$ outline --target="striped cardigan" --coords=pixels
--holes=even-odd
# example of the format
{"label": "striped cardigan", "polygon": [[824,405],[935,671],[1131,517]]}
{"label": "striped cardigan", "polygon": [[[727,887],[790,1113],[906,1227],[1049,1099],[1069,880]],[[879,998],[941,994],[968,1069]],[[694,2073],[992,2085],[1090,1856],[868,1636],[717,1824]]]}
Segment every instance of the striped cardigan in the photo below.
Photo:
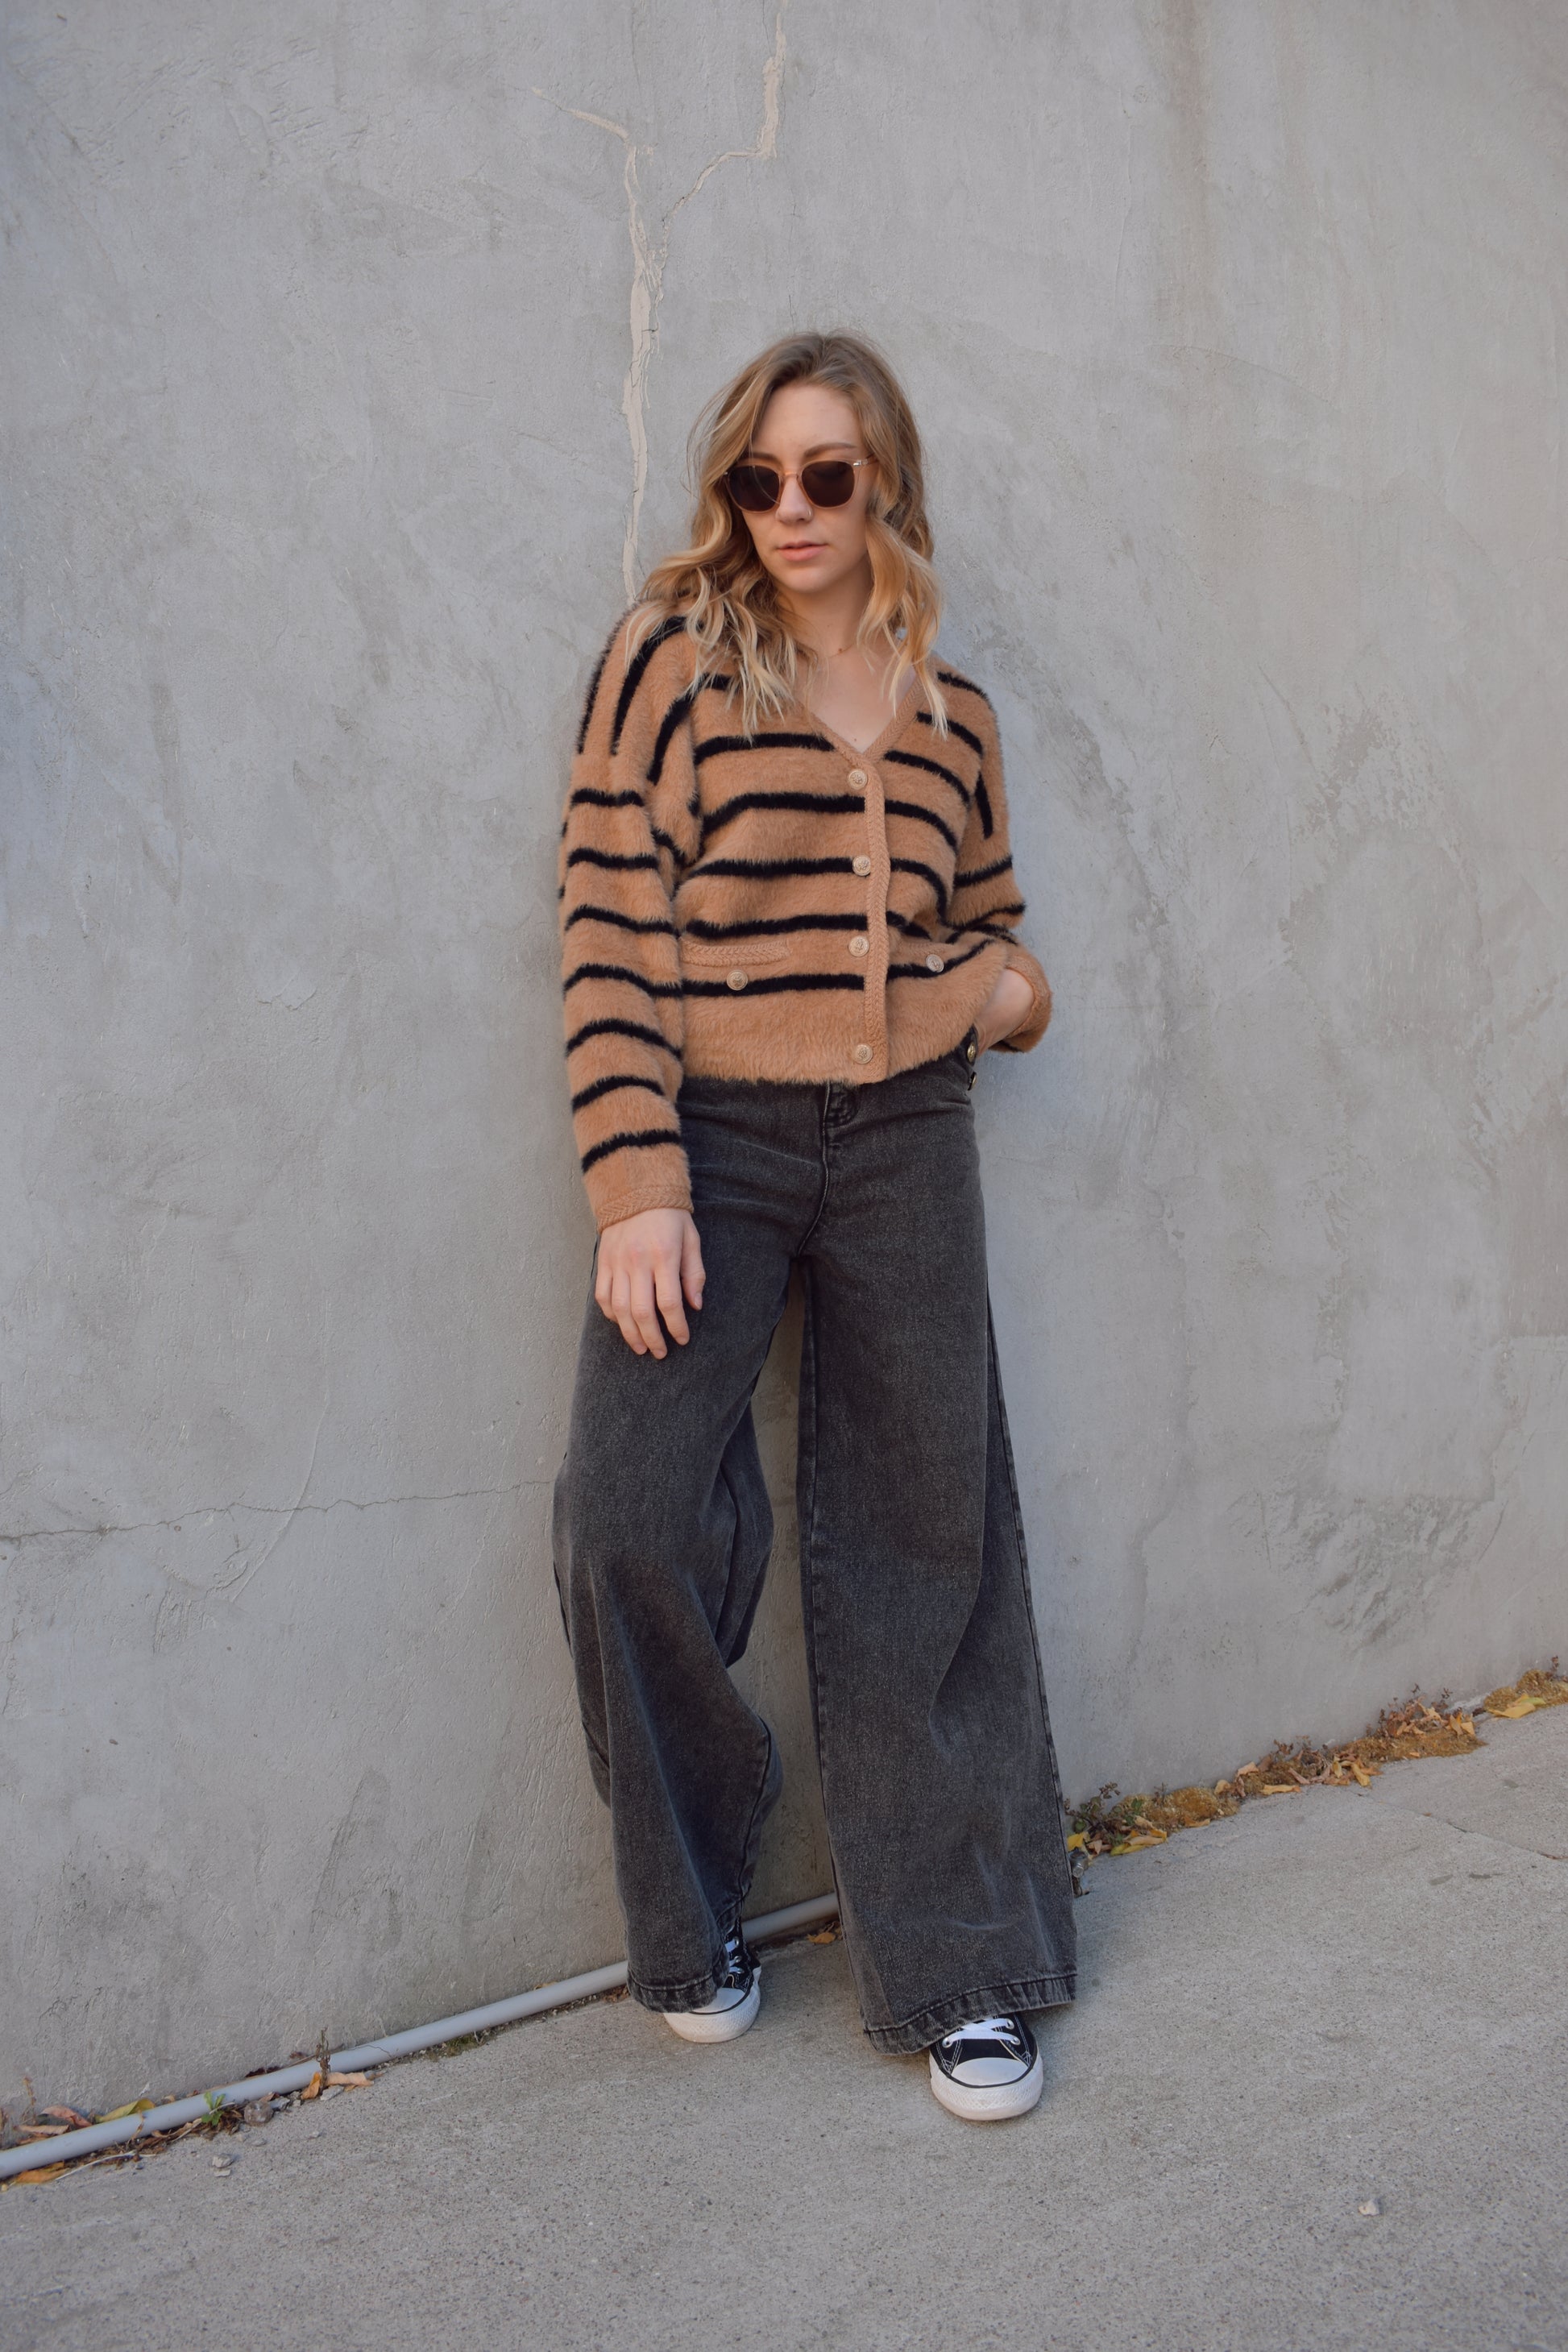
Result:
{"label": "striped cardigan", "polygon": [[628,660],[623,619],[593,675],[579,730],[562,832],[559,871],[567,1057],[576,1141],[598,1228],[655,1206],[691,1206],[675,1099],[683,1075],[774,1081],[873,1083],[951,1050],[975,1020],[1005,966],[1027,977],[1037,1001],[1008,1046],[1023,1051],[1039,1041],[1050,1016],[1050,991],[1038,963],[1012,936],[1023,907],[1014,877],[996,722],[987,697],[965,677],[943,668],[950,730],[941,738],[917,684],[882,736],[860,752],[804,709],[745,737],[727,677],[695,682],[696,646],[678,618],[660,625]]}

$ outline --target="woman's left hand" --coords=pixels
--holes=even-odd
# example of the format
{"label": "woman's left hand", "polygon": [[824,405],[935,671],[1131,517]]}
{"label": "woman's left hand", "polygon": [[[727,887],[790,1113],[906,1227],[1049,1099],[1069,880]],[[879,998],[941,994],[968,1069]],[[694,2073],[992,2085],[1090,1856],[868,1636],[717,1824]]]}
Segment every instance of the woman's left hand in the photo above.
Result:
{"label": "woman's left hand", "polygon": [[979,1049],[984,1052],[1011,1035],[1027,1017],[1034,1007],[1035,991],[1022,973],[1005,967],[976,1020]]}

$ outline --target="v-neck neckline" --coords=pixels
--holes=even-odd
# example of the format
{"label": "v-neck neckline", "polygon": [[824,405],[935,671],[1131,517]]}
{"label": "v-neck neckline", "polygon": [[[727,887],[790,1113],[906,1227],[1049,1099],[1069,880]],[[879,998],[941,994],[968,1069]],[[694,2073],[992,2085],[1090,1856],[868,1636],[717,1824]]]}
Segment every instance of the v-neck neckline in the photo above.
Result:
{"label": "v-neck neckline", "polygon": [[884,730],[866,747],[858,747],[838,733],[807,703],[804,709],[813,726],[838,750],[854,761],[874,761],[891,745],[909,724],[921,692],[919,677],[911,680],[897,711]]}

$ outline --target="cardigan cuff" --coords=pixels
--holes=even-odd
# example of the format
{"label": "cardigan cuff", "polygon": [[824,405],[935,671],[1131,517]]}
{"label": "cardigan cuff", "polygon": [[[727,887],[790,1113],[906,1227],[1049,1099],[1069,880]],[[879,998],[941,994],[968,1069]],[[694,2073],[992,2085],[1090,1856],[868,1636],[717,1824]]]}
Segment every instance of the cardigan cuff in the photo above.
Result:
{"label": "cardigan cuff", "polygon": [[643,1173],[639,1182],[617,1181],[612,1175],[607,1182],[596,1182],[597,1170],[591,1171],[584,1180],[597,1230],[601,1234],[609,1226],[652,1208],[669,1208],[690,1212],[693,1204],[685,1152],[676,1146],[669,1160],[658,1174]]}
{"label": "cardigan cuff", "polygon": [[1051,1017],[1052,993],[1042,967],[1029,950],[1016,943],[1009,944],[1005,968],[1020,972],[1034,991],[1035,1003],[1031,1012],[1009,1036],[999,1041],[994,1050],[1021,1053],[1029,1050],[1042,1039]]}

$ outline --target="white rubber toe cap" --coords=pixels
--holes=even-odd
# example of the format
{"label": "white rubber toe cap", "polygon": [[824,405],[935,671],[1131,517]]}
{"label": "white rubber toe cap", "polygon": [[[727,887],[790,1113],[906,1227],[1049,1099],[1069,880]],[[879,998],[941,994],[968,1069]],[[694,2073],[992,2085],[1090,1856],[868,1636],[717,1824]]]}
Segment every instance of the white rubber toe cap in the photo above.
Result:
{"label": "white rubber toe cap", "polygon": [[725,2042],[743,2034],[754,2021],[760,2009],[760,1972],[753,1976],[749,1990],[738,1998],[718,1997],[728,2003],[721,2008],[713,2002],[695,2011],[662,2013],[668,2025],[679,2036],[690,2042],[710,2043]]}
{"label": "white rubber toe cap", "polygon": [[962,2070],[966,2079],[960,2081],[949,2077],[931,2056],[929,2062],[931,2085],[937,2101],[949,2112],[965,2120],[983,2121],[1004,2120],[1027,2113],[1039,2102],[1044,2087],[1044,2062],[1037,2053],[1026,2073],[1009,2081],[994,2079],[1008,2071],[1001,2061],[981,2060],[967,2062]]}

